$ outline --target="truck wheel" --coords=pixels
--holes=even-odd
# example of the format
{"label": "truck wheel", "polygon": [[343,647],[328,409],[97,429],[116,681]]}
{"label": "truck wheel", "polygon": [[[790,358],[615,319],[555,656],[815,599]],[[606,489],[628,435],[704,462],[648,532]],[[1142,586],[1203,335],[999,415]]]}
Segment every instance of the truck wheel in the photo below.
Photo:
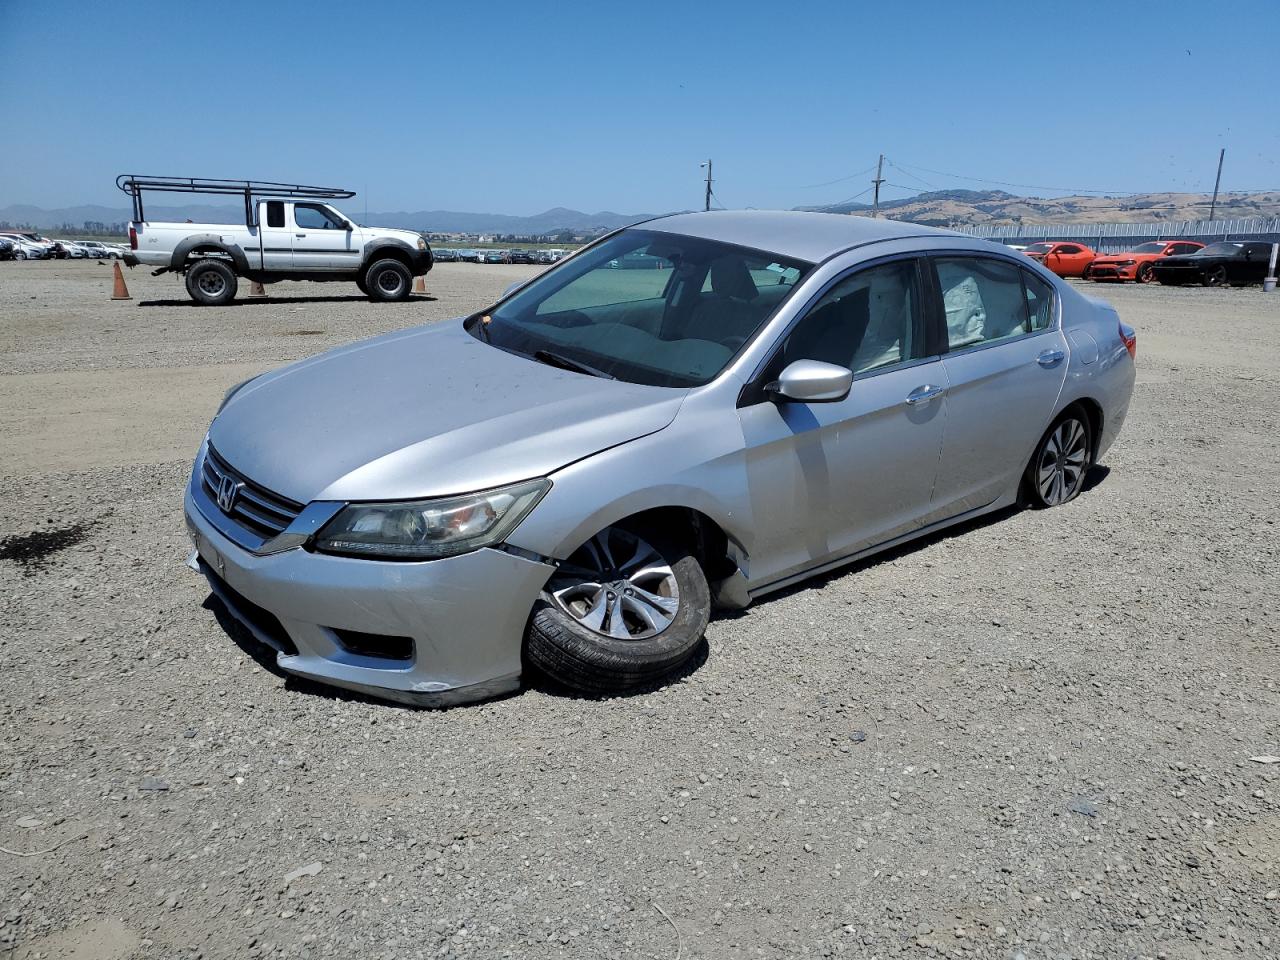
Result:
{"label": "truck wheel", "polygon": [[211,258],[199,260],[186,271],[186,288],[193,300],[202,305],[217,306],[226,305],[233,300],[237,291],[237,278],[232,269],[223,261]]}
{"label": "truck wheel", "polygon": [[400,301],[408,298],[411,290],[412,276],[408,268],[398,260],[388,258],[373,262],[364,273],[364,283],[371,298],[376,301]]}
{"label": "truck wheel", "polygon": [[366,296],[370,296],[370,291],[363,274],[358,274],[355,279],[356,284],[360,291]]}

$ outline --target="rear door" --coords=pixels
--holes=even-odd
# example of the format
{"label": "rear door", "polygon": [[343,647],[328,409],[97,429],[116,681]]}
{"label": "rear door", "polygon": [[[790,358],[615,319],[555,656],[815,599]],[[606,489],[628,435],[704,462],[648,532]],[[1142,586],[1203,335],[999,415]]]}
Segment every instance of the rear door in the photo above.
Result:
{"label": "rear door", "polygon": [[948,384],[946,424],[930,520],[957,515],[992,503],[1016,483],[1051,418],[1065,378],[1067,344],[1057,321],[1052,287],[1037,275],[1007,261],[976,254],[934,256],[932,276],[946,316],[947,351],[942,361]]}
{"label": "rear door", "polygon": [[260,221],[255,239],[261,246],[260,251],[248,251],[251,261],[256,260],[255,266],[260,266],[266,270],[288,272],[293,266],[292,231],[286,221],[286,202],[279,200],[269,200],[260,203],[259,214]]}
{"label": "rear door", "polygon": [[354,248],[353,232],[345,228],[347,224],[323,204],[313,203],[293,203],[294,231],[292,241],[293,266],[295,270],[316,271],[353,271],[359,266],[361,250]]}

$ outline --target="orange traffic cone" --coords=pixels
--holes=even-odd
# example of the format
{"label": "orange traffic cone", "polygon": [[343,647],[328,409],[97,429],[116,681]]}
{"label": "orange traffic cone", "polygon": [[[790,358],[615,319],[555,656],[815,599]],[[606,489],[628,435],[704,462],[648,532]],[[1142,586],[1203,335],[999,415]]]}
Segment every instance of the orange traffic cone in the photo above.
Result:
{"label": "orange traffic cone", "polygon": [[118,260],[113,263],[114,273],[114,286],[111,300],[127,300],[132,299],[128,291]]}
{"label": "orange traffic cone", "polygon": [[413,289],[413,294],[421,294],[425,295],[427,292],[424,276],[420,275],[415,278]]}
{"label": "orange traffic cone", "polygon": [[250,291],[247,298],[266,298],[267,296],[264,286],[261,282],[251,280]]}

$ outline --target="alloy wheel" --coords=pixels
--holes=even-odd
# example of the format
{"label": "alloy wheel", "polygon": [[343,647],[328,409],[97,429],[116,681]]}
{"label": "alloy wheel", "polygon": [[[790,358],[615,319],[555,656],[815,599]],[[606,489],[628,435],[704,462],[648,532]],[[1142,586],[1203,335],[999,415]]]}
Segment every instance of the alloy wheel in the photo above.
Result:
{"label": "alloy wheel", "polygon": [[1137,273],[1137,280],[1142,283],[1150,283],[1156,280],[1156,276],[1153,266],[1149,263],[1145,263],[1140,266]]}
{"label": "alloy wheel", "polygon": [[680,596],[675,574],[667,561],[654,546],[632,532],[610,527],[599,533],[578,550],[559,569],[547,589],[558,607],[583,626],[596,633],[616,640],[643,640],[661,633],[670,626],[680,608]]}
{"label": "alloy wheel", "polygon": [[1083,482],[1088,455],[1087,430],[1078,419],[1070,418],[1063,421],[1053,432],[1045,443],[1037,464],[1035,478],[1039,495],[1047,506],[1056,506],[1062,504],[1077,494]]}
{"label": "alloy wheel", "polygon": [[1226,266],[1219,265],[1210,269],[1206,274],[1205,283],[1208,286],[1222,286],[1226,284],[1227,278]]}

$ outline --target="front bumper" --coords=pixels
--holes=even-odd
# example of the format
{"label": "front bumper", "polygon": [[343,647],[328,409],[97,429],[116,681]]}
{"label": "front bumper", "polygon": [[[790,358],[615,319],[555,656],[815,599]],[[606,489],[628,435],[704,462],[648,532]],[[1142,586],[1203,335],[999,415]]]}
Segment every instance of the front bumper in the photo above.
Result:
{"label": "front bumper", "polygon": [[[529,614],[553,567],[497,549],[483,549],[451,558],[422,562],[397,562],[347,558],[311,552],[301,547],[270,555],[255,555],[229,540],[201,512],[188,488],[185,498],[186,522],[196,547],[188,564],[203,574],[228,611],[260,641],[277,650],[277,666],[293,674],[389,700],[421,706],[440,707],[486,699],[518,688],[523,637]],[[411,659],[394,660],[351,652],[340,639],[340,631],[412,639]]]}
{"label": "front bumper", "polygon": [[1121,265],[1113,263],[1099,263],[1095,261],[1090,267],[1089,278],[1095,280],[1136,280],[1138,265]]}

